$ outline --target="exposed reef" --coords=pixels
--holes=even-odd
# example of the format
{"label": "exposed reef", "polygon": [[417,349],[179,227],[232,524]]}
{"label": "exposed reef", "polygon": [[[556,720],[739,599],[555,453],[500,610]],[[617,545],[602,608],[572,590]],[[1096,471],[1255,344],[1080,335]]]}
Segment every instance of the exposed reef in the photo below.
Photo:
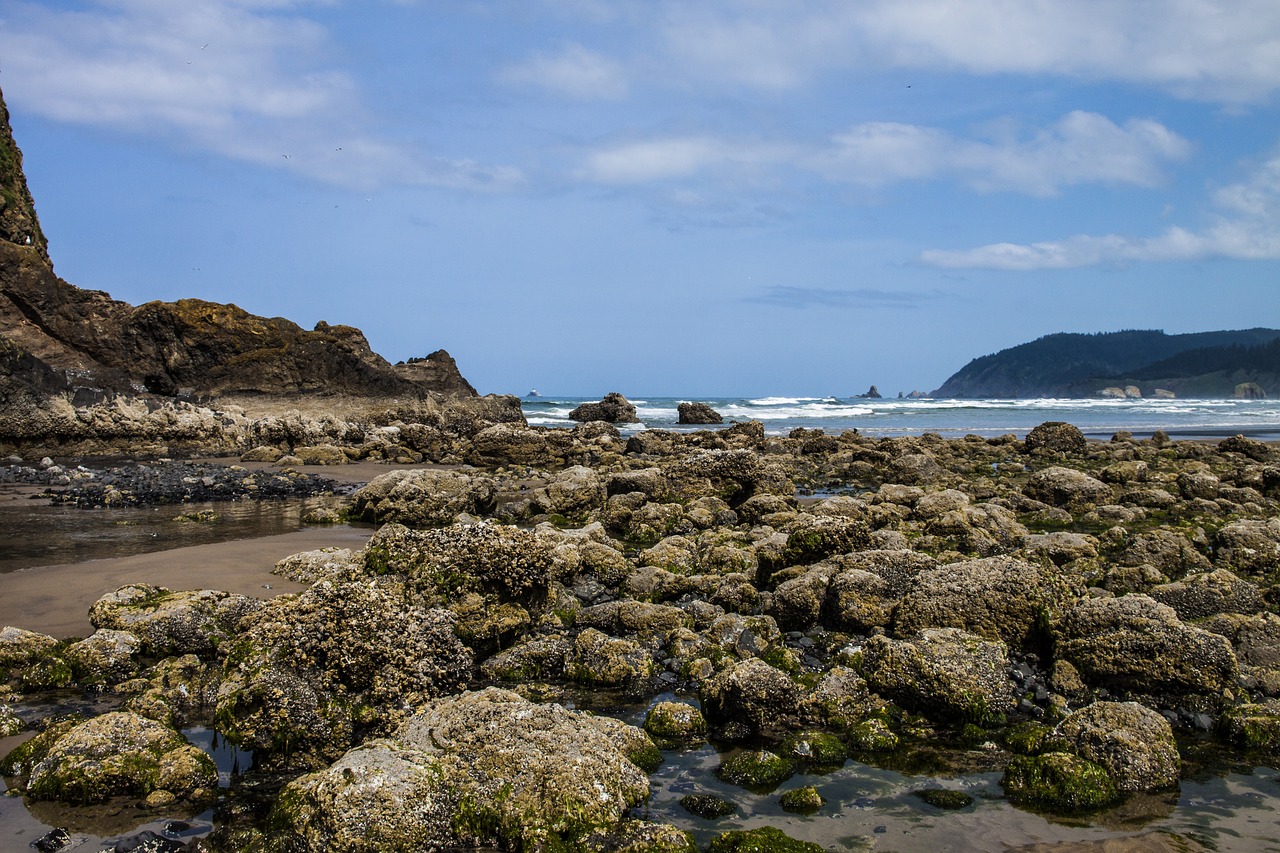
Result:
{"label": "exposed reef", "polygon": [[[210,719],[228,739],[254,752],[256,774],[288,782],[264,809],[230,808],[197,850],[359,849],[361,827],[376,826],[381,850],[495,846],[529,850],[696,849],[680,827],[637,819],[661,752],[713,740],[722,750],[719,778],[760,796],[796,773],[857,760],[898,767],[920,751],[980,744],[981,768],[1000,772],[1008,801],[1033,810],[1087,814],[1176,788],[1206,738],[1223,751],[1267,763],[1280,755],[1280,450],[1239,436],[1216,444],[1154,440],[1085,441],[1070,424],[1046,423],[1026,438],[866,438],[850,430],[818,446],[811,430],[770,438],[756,422],[696,433],[645,431],[624,440],[613,426],[595,421],[568,431],[504,424],[471,433],[437,430],[411,450],[425,461],[467,460],[464,467],[387,473],[350,496],[350,514],[381,524],[364,549],[297,554],[278,568],[306,591],[261,602],[212,590],[171,591],[135,584],[103,598],[90,614],[97,633],[80,642],[5,628],[0,646],[11,702],[31,701],[49,690],[89,684],[122,697],[131,728]],[[206,772],[193,764],[158,788],[123,777],[47,780],[38,769],[79,749],[77,730],[52,719],[4,765],[31,797],[144,796],[166,803],[207,796]],[[650,707],[642,728],[568,709],[594,695]],[[710,849],[807,848],[783,835],[724,833]],[[821,814],[822,792],[797,787],[782,809]],[[734,805],[692,796],[685,808],[711,819]],[[93,746],[95,762],[137,762]],[[365,436],[336,450],[368,453]],[[177,743],[156,734],[160,759]],[[98,724],[113,732],[125,716]]]}

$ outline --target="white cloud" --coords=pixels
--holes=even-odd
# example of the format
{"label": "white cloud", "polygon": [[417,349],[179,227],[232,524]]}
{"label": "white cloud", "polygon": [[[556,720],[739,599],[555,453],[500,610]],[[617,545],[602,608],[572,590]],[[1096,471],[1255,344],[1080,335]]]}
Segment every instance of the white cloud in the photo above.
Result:
{"label": "white cloud", "polygon": [[167,137],[183,145],[286,170],[320,181],[362,188],[405,183],[481,189],[504,188],[520,181],[519,172],[508,167],[483,167],[469,161],[426,156],[369,136],[360,126],[363,115],[358,88],[346,72],[327,66],[323,54],[332,47],[326,29],[294,12],[306,0],[98,0],[85,11],[64,11],[26,2],[7,7],[1,32],[7,97],[28,112],[61,121],[104,127],[132,134]]}
{"label": "white cloud", "polygon": [[639,184],[659,181],[694,178],[702,174],[731,172],[741,176],[760,167],[782,162],[790,149],[784,146],[735,142],[708,136],[694,136],[650,140],[624,143],[599,150],[588,155],[578,177],[585,181],[608,184]]}
{"label": "white cloud", "polygon": [[1223,211],[1199,231],[1174,226],[1155,237],[1100,236],[1078,235],[1061,240],[1028,244],[998,243],[960,251],[932,250],[924,252],[921,259],[931,265],[947,268],[996,269],[1021,271],[1072,268],[1116,263],[1184,261],[1217,258],[1248,260],[1280,260],[1280,154],[1266,163],[1244,182],[1224,187],[1215,194],[1214,201]]}
{"label": "white cloud", "polygon": [[900,181],[952,176],[982,191],[1015,191],[1044,196],[1056,194],[1063,186],[1086,183],[1101,183],[1157,186],[1162,180],[1161,166],[1169,160],[1180,160],[1189,155],[1192,146],[1177,134],[1151,120],[1130,120],[1122,127],[1095,113],[1073,111],[1047,129],[1036,132],[1028,139],[979,140],[958,138],[937,129],[891,123],[865,123],[834,137],[830,149],[816,156],[813,166],[830,179],[872,186]]}
{"label": "white cloud", "polygon": [[892,67],[980,74],[1048,74],[1096,80],[1119,80],[1162,88],[1180,97],[1236,104],[1259,103],[1280,88],[1280,5],[1271,0],[1150,0],[1140,3],[1109,0],[865,0],[818,0],[799,5],[787,0],[720,1],[695,4],[671,3],[662,17],[666,47],[681,74],[691,73],[765,89],[790,89],[827,70]]}
{"label": "white cloud", "polygon": [[572,44],[556,55],[539,54],[520,64],[507,67],[499,72],[499,80],[511,84],[537,86],[578,99],[619,99],[627,94],[628,88],[626,76],[621,65],[578,44]]}
{"label": "white cloud", "polygon": [[964,139],[932,127],[880,122],[860,124],[832,137],[824,148],[792,142],[771,143],[743,142],[704,135],[626,142],[590,153],[578,177],[605,184],[637,184],[659,181],[696,179],[710,174],[759,175],[765,171],[795,168],[818,174],[829,181],[875,187],[911,180],[955,179],[982,191],[1011,191],[1043,196],[1056,194],[1063,187],[1087,182],[1152,186],[1161,183],[1164,163],[1185,158],[1192,148],[1187,141],[1154,120],[1131,120],[1120,126],[1095,113],[1074,112],[1026,139]]}

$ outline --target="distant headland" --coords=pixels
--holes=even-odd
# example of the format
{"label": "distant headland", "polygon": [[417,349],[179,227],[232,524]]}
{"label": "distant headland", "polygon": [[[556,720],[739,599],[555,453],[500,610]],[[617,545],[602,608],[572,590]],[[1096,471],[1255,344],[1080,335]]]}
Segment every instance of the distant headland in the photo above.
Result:
{"label": "distant headland", "polygon": [[969,398],[1083,398],[1094,397],[1265,398],[1280,395],[1280,329],[1255,328],[1242,330],[1170,335],[1162,331],[1134,330],[1093,334],[1054,334],[972,360],[930,395],[934,397]]}

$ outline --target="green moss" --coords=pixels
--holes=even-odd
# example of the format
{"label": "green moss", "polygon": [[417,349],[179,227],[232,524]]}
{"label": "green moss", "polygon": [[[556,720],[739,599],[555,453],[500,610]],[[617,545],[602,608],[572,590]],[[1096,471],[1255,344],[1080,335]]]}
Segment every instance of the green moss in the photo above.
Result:
{"label": "green moss", "polygon": [[662,755],[657,746],[650,742],[642,746],[626,750],[626,757],[634,764],[647,773],[651,773],[658,769],[663,760]]}
{"label": "green moss", "polygon": [[1053,752],[1037,756],[1015,756],[1010,762],[1000,782],[1010,801],[1055,812],[1068,814],[1094,811],[1115,803],[1119,797],[1113,781],[1102,767],[1079,757],[1061,752]]}
{"label": "green moss", "polygon": [[765,750],[740,752],[724,760],[717,772],[724,781],[761,793],[770,791],[793,774],[794,770],[791,762],[781,756]]}
{"label": "green moss", "polygon": [[757,656],[766,663],[781,671],[793,676],[800,673],[801,667],[798,657],[793,650],[781,645],[774,645]]}
{"label": "green moss", "polygon": [[70,686],[74,683],[74,672],[70,663],[54,650],[33,662],[23,669],[19,681],[20,689],[24,691],[36,691],[62,688]]}
{"label": "green moss", "polygon": [[734,813],[737,809],[735,804],[714,795],[684,795],[679,801],[682,807],[690,813],[707,820],[714,820]]}
{"label": "green moss", "polygon": [[869,719],[856,724],[849,730],[850,745],[857,750],[869,752],[888,752],[897,748],[900,743],[899,736],[893,732],[884,720],[876,719]]}
{"label": "green moss", "polygon": [[706,735],[707,729],[706,721],[700,711],[692,705],[663,702],[650,709],[647,713],[642,728],[650,734],[662,738],[673,739],[700,738]]}
{"label": "green moss", "polygon": [[804,814],[811,814],[819,809],[826,801],[814,786],[810,785],[788,791],[782,794],[779,800],[782,809],[789,812]]}
{"label": "green moss", "polygon": [[1052,730],[1039,723],[1028,721],[1013,725],[1004,732],[1003,740],[1006,747],[1016,754],[1025,755],[1036,755],[1044,751],[1044,743]]}
{"label": "green moss", "polygon": [[926,803],[937,808],[947,810],[955,810],[967,807],[973,803],[973,798],[969,795],[957,790],[938,788],[929,788],[911,792],[917,797]]}
{"label": "green moss", "polygon": [[823,848],[819,845],[794,839],[774,827],[761,827],[756,829],[743,831],[737,830],[724,833],[712,840],[707,853],[824,853]]}
{"label": "green moss", "polygon": [[510,796],[510,786],[505,786],[493,798],[483,801],[469,794],[460,799],[451,818],[451,829],[459,839],[484,843],[491,839],[497,839],[502,831],[502,816],[498,806]]}
{"label": "green moss", "polygon": [[369,545],[364,552],[365,568],[376,575],[384,575],[392,572],[393,557],[389,549],[381,545]]}
{"label": "green moss", "polygon": [[781,748],[781,754],[793,760],[822,765],[841,765],[847,757],[847,747],[840,738],[828,733],[816,732],[800,732],[790,736],[783,741]]}
{"label": "green moss", "polygon": [[1230,709],[1223,714],[1219,722],[1219,730],[1233,743],[1247,750],[1274,753],[1280,753],[1280,716],[1270,712],[1265,706],[1254,704],[1248,704]]}

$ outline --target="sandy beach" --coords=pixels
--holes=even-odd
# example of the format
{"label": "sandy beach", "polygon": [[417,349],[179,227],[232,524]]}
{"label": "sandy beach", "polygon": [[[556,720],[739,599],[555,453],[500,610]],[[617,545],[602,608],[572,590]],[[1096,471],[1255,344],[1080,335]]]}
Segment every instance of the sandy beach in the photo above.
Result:
{"label": "sandy beach", "polygon": [[87,618],[89,608],[100,596],[127,584],[142,582],[177,590],[214,589],[264,598],[305,588],[270,573],[277,561],[295,553],[327,547],[361,548],[371,531],[343,526],[309,528],[290,534],[194,546],[130,556],[21,570],[0,576],[0,626],[10,625],[59,637],[86,636],[94,631]]}

